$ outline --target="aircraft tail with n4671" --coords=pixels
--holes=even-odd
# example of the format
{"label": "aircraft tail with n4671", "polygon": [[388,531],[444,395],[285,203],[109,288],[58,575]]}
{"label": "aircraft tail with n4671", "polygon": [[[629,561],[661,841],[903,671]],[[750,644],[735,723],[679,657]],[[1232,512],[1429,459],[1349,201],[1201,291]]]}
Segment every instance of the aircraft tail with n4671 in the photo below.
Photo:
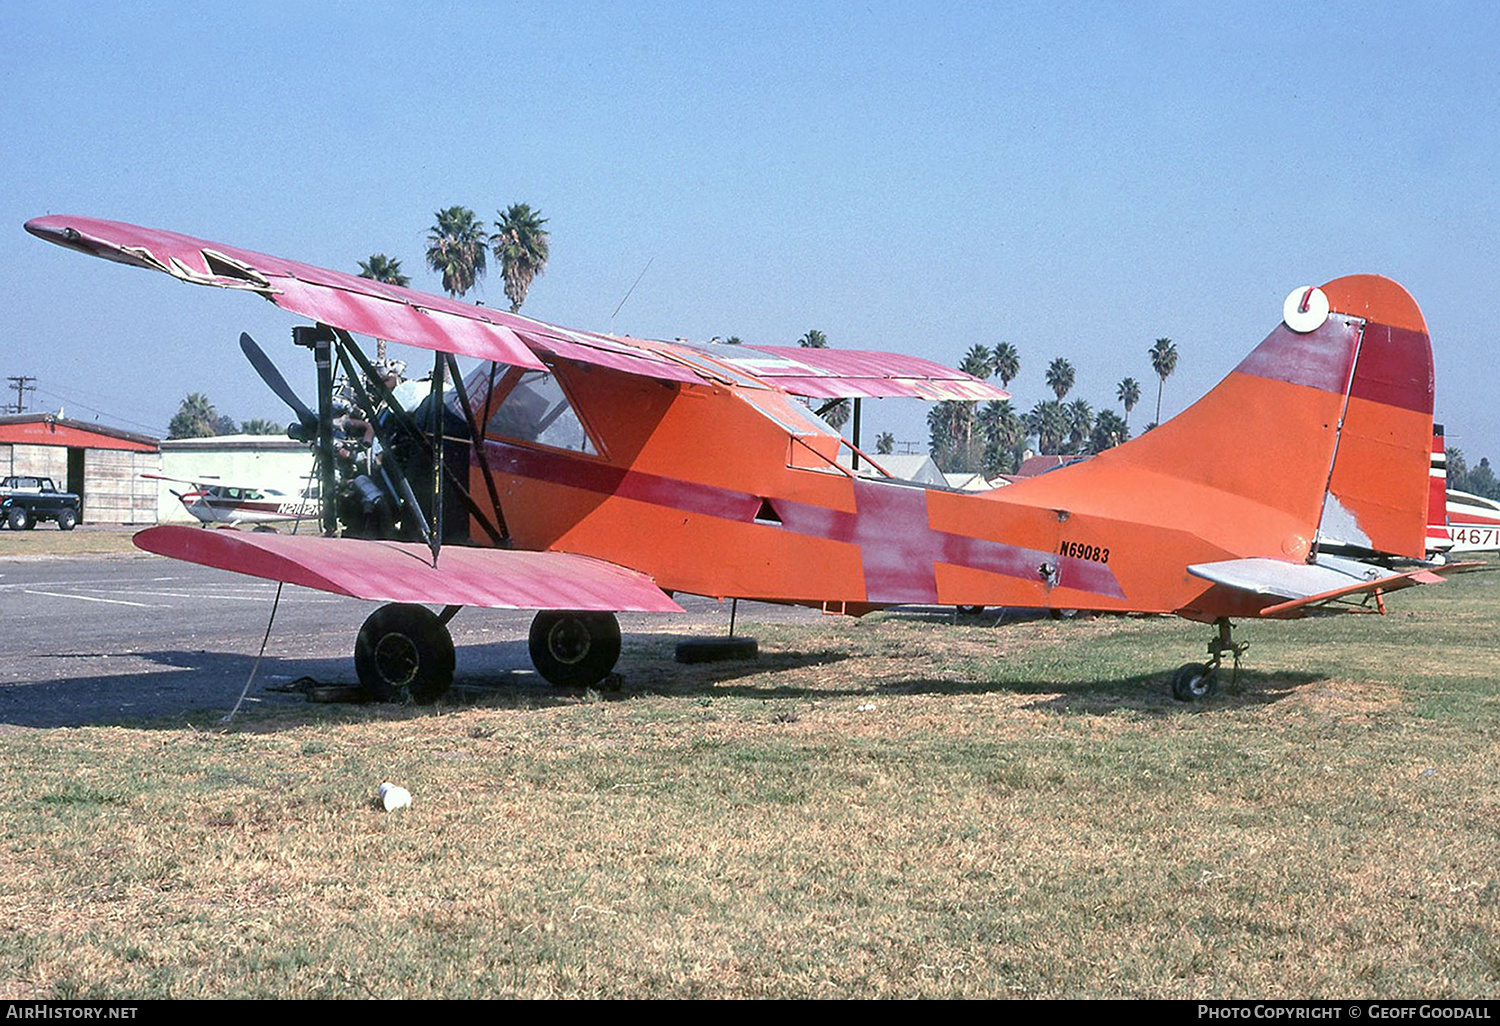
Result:
{"label": "aircraft tail with n4671", "polygon": [[1446,559],[1455,554],[1500,551],[1500,500],[1447,487],[1447,463],[1444,428],[1440,425],[1434,426],[1427,549],[1436,558]]}

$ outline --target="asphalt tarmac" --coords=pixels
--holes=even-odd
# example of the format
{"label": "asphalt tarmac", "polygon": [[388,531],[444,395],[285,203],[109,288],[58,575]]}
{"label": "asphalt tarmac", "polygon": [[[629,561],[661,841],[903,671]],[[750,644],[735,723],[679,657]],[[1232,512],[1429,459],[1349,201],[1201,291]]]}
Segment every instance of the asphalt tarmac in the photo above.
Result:
{"label": "asphalt tarmac", "polygon": [[[0,726],[41,727],[129,724],[231,709],[245,686],[265,634],[278,584],[143,554],[87,557],[22,557],[0,562]],[[249,693],[251,702],[305,704],[304,695],[273,690],[307,676],[322,684],[355,684],[352,653],[359,626],[378,604],[288,586],[283,588],[266,652]],[[450,625],[457,652],[456,687],[521,686],[550,687],[532,671],[525,641],[533,612],[469,608],[460,612]],[[730,606],[704,599],[678,597],[688,614],[621,614],[622,632],[669,632],[686,637],[726,633]],[[741,602],[737,625],[820,617],[816,611]]]}

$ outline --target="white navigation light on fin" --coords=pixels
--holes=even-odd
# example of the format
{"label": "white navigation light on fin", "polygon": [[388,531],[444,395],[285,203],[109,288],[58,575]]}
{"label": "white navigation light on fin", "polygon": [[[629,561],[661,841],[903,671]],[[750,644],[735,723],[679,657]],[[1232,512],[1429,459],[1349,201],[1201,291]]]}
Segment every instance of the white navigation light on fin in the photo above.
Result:
{"label": "white navigation light on fin", "polygon": [[1321,289],[1314,286],[1304,286],[1293,290],[1286,298],[1283,309],[1283,320],[1290,329],[1300,334],[1311,332],[1320,327],[1326,320],[1330,311],[1330,304],[1326,295]]}

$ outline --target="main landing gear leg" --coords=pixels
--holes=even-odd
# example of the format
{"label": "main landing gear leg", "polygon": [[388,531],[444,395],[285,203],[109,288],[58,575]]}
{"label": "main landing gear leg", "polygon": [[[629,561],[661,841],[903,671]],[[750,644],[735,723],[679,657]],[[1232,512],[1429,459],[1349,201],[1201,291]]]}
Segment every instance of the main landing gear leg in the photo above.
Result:
{"label": "main landing gear leg", "polygon": [[1180,701],[1188,702],[1207,697],[1213,693],[1217,684],[1217,676],[1225,653],[1233,656],[1232,684],[1237,677],[1241,657],[1249,647],[1249,642],[1235,642],[1232,638],[1232,625],[1227,617],[1221,617],[1215,623],[1218,630],[1217,636],[1210,640],[1207,647],[1210,658],[1207,663],[1189,663],[1178,669],[1174,675],[1172,685],[1174,698]]}

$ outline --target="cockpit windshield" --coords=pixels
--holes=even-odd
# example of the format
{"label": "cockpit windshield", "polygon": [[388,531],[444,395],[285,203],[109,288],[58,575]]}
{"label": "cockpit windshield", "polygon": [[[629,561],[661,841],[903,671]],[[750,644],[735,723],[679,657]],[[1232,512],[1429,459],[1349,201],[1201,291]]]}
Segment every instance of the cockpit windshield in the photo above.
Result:
{"label": "cockpit windshield", "polygon": [[597,450],[559,383],[552,374],[539,371],[525,371],[518,378],[490,417],[485,431],[488,436],[499,437],[597,456]]}

